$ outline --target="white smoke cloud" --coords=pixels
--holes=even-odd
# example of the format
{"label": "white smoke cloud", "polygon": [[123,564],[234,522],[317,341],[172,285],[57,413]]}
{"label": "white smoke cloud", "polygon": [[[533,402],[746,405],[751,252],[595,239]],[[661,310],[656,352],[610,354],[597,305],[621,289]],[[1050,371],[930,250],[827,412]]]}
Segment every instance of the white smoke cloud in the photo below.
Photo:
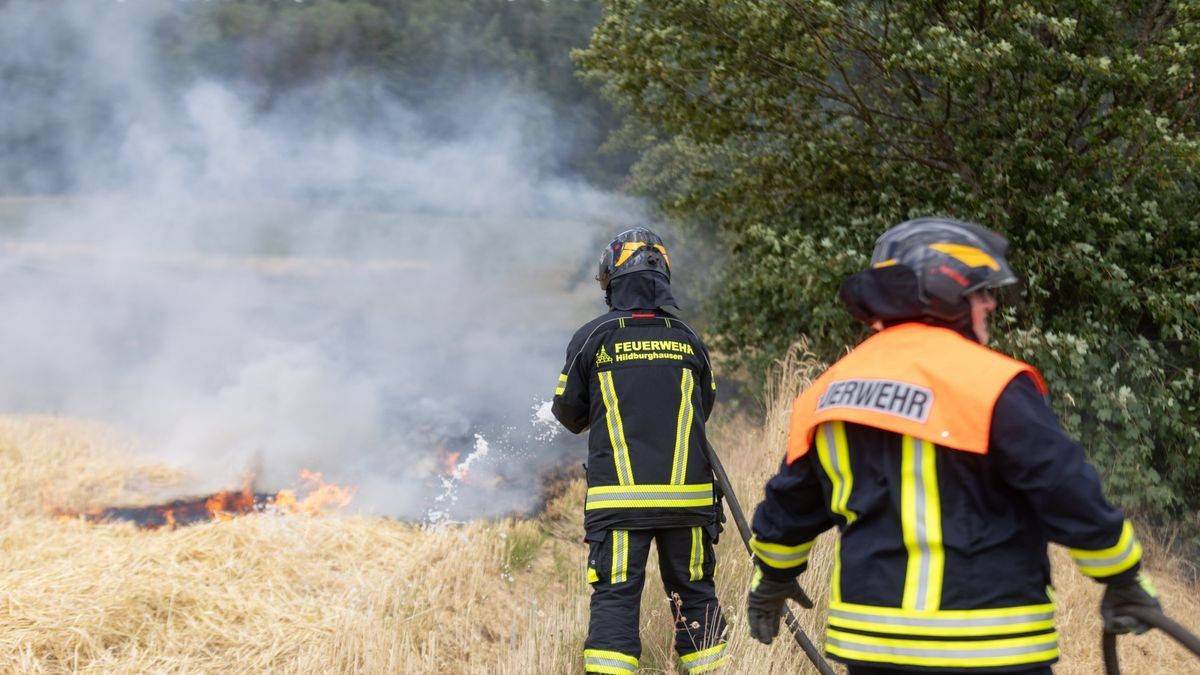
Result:
{"label": "white smoke cloud", "polygon": [[[321,471],[328,480],[358,485],[357,505],[374,513],[419,518],[443,488],[437,451],[471,453],[482,433],[493,450],[472,469],[479,490],[460,490],[458,509],[490,516],[533,503],[537,471],[582,448],[582,440],[537,434],[529,411],[552,390],[570,331],[603,306],[589,279],[595,247],[614,230],[644,217],[639,205],[548,172],[545,138],[557,138],[550,112],[532,94],[501,86],[477,88],[459,101],[459,133],[434,139],[422,132],[421,115],[382,93],[372,94],[374,125],[311,123],[312,91],[296,90],[262,110],[244,83],[164,79],[151,42],[157,23],[181,4],[150,0],[120,2],[15,0],[0,8],[0,138],[21,140],[0,161],[0,301],[0,409],[100,418],[140,435],[152,456],[193,470],[197,489],[235,487],[245,471],[257,472],[260,489],[284,488],[302,467]],[[23,195],[53,184],[70,185],[70,193]],[[62,130],[51,142],[38,132]]]}

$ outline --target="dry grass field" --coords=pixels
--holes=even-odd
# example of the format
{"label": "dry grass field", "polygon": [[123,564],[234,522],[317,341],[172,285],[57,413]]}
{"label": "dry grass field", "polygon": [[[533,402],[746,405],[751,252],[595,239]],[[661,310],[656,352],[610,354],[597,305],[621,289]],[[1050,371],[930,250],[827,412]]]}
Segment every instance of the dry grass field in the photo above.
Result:
{"label": "dry grass field", "polygon": [[[62,418],[0,418],[0,672],[50,673],[578,673],[588,613],[581,526],[583,482],[566,482],[537,519],[450,525],[435,529],[384,519],[329,513],[314,516],[266,513],[175,529],[139,530],[128,524],[97,524],[53,517],[49,510],[152,500],[183,478],[175,470],[138,461],[130,442],[108,429]],[[788,401],[807,375],[801,361],[790,362],[776,389],[775,404],[764,427],[717,416],[712,436],[748,510],[753,508],[765,478],[776,468]],[[719,547],[718,587],[732,625],[730,673],[813,673],[794,643],[785,636],[766,648],[747,637],[742,605],[751,567],[731,521]],[[1055,671],[1061,675],[1100,673],[1098,587],[1077,573],[1062,550],[1053,555],[1064,658]],[[642,609],[643,673],[676,673],[668,605],[652,569]],[[1126,674],[1200,673],[1200,664],[1162,635],[1120,639]],[[1186,625],[1200,629],[1200,592],[1183,581],[1171,560],[1158,552],[1148,559],[1168,613]],[[816,549],[813,568],[801,579],[815,599],[823,595],[831,548],[828,539]],[[810,635],[820,642],[821,614],[809,611],[801,617]]]}

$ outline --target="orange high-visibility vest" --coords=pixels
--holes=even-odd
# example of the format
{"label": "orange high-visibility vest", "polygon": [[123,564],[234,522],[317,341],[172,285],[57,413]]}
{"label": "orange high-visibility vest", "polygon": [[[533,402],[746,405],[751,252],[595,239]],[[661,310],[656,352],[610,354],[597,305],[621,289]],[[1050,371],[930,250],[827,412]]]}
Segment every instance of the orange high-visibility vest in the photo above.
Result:
{"label": "orange high-visibility vest", "polygon": [[788,464],[809,452],[815,429],[824,422],[841,421],[857,423],[926,440],[945,447],[980,454],[987,454],[992,413],[997,399],[1008,384],[1020,373],[1029,374],[1044,395],[1048,390],[1040,374],[1032,366],[984,347],[949,329],[917,323],[903,323],[874,334],[823,373],[793,404],[787,448]]}

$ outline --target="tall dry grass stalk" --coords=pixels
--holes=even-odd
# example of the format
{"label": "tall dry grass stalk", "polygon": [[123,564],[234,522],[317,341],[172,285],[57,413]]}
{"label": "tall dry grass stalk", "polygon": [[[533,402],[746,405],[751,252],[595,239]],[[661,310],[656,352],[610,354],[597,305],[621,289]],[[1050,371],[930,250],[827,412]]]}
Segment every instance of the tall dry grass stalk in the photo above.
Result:
{"label": "tall dry grass stalk", "polygon": [[[138,462],[128,440],[100,427],[60,418],[0,418],[0,672],[59,673],[579,673],[588,615],[588,589],[584,580],[586,548],[581,542],[584,486],[581,480],[566,482],[537,519],[470,524],[433,529],[382,519],[333,514],[314,516],[264,514],[171,530],[141,531],[129,525],[98,525],[52,518],[46,508],[146,502],[163,496],[184,477],[172,469]],[[760,499],[763,483],[779,467],[790,401],[820,368],[800,345],[773,372],[765,425],[716,415],[711,434],[748,516]],[[752,565],[731,521],[718,547],[718,591],[730,621],[730,673],[814,673],[786,633],[768,648],[747,638],[743,603]],[[1064,655],[1059,675],[1100,673],[1098,587],[1078,574],[1062,550],[1053,551]],[[673,651],[672,614],[652,561],[642,608],[643,673],[680,673]],[[1188,673],[1200,664],[1161,635],[1121,638],[1125,673]],[[1200,628],[1200,594],[1174,571],[1171,559],[1159,550],[1147,558],[1169,613],[1185,625]],[[814,611],[798,610],[804,630],[821,642],[832,546],[829,533],[818,544],[802,582],[819,605]]]}

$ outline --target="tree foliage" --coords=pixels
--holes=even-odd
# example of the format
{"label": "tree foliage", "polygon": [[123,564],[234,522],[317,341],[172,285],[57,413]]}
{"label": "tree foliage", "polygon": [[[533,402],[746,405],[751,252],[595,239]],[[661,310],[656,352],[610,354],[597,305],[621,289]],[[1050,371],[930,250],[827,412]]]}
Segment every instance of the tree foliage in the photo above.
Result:
{"label": "tree foliage", "polygon": [[835,299],[840,280],[864,266],[875,238],[888,226],[915,215],[946,214],[983,223],[1009,236],[1013,266],[1025,280],[1020,291],[1002,299],[998,347],[1039,366],[1050,380],[1053,402],[1069,431],[1082,438],[1121,504],[1145,516],[1191,519],[1193,534],[1200,529],[1200,378],[1200,198],[1195,177],[1200,174],[1200,6],[1193,2],[952,0],[905,2],[828,1],[606,0],[604,16],[577,62],[631,117],[622,133],[643,151],[630,179],[636,188],[655,196],[666,212],[722,239],[732,252],[713,315],[721,347],[737,351],[746,365],[763,364],[802,333],[830,360],[863,335]]}

